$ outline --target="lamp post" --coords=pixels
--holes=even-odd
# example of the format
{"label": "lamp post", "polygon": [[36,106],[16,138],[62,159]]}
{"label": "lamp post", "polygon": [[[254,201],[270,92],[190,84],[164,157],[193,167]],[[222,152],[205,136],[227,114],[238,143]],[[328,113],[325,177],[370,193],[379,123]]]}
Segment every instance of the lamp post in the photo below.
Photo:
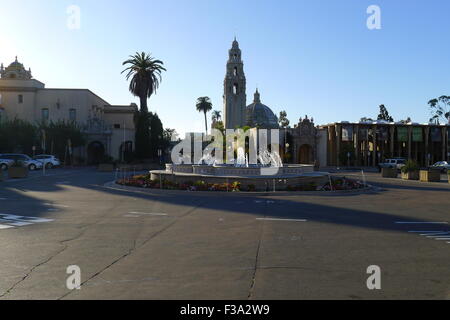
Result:
{"label": "lamp post", "polygon": [[158,149],[158,154],[160,166],[162,163],[162,150],[160,149]]}

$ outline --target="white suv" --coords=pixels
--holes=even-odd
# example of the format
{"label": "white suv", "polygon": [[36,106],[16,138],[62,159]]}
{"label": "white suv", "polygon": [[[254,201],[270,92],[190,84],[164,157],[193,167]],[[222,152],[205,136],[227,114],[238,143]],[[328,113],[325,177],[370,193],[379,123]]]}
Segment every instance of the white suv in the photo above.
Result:
{"label": "white suv", "polygon": [[10,166],[16,161],[20,161],[24,167],[28,167],[27,168],[32,171],[35,170],[40,169],[43,167],[42,162],[34,160],[27,155],[23,154],[0,154],[0,159],[5,160],[12,161],[4,166],[3,165],[2,163],[2,169],[7,169],[9,165]]}
{"label": "white suv", "polygon": [[402,158],[393,158],[389,159],[386,159],[385,162],[377,164],[381,171],[381,168],[397,168],[399,171],[406,163],[406,159]]}
{"label": "white suv", "polygon": [[42,162],[44,166],[45,164],[45,168],[50,169],[61,165],[61,163],[59,159],[52,155],[37,155],[32,159]]}

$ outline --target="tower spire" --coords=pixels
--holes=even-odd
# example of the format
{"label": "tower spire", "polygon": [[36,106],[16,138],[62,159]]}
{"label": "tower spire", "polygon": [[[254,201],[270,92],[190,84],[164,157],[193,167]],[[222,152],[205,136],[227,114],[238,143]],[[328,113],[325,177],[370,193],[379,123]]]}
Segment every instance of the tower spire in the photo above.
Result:
{"label": "tower spire", "polygon": [[259,92],[257,87],[254,95],[254,103],[261,103],[260,97],[260,93]]}

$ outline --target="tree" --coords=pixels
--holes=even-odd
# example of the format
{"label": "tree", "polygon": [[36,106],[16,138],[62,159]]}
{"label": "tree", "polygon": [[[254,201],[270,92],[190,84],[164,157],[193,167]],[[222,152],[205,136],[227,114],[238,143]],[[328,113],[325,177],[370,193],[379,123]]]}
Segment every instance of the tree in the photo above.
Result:
{"label": "tree", "polygon": [[278,121],[280,125],[280,127],[284,128],[288,128],[289,126],[290,121],[287,118],[287,114],[285,110],[281,111],[279,115],[279,119]]}
{"label": "tree", "polygon": [[211,119],[213,123],[217,123],[216,122],[221,120],[221,111],[215,110],[212,112],[212,116]]}
{"label": "tree", "polygon": [[69,139],[72,148],[83,146],[86,142],[86,138],[81,129],[75,122],[70,121],[58,120],[60,121],[47,123],[44,122],[40,124],[38,130],[41,135],[44,130],[45,132],[45,140],[46,144],[45,148],[47,152],[57,156],[61,159],[65,159],[66,152],[68,152]]}
{"label": "tree", "polygon": [[445,122],[450,123],[450,96],[446,96],[444,95],[436,99],[433,99],[428,102],[432,116],[429,121],[430,123],[432,122],[438,124],[440,119],[444,120]]}
{"label": "tree", "polygon": [[389,114],[386,107],[383,105],[385,104],[381,104],[379,107],[380,111],[377,119],[379,120],[383,120],[391,122],[395,121],[394,120]]}
{"label": "tree", "polygon": [[158,156],[158,149],[162,149],[164,142],[163,144],[164,132],[163,125],[160,119],[156,113],[151,113],[150,111],[149,115],[150,129],[150,153],[153,158],[159,157]]}
{"label": "tree", "polygon": [[3,121],[0,125],[0,153],[6,153],[15,152],[26,153],[31,154],[33,145],[38,145],[37,127],[30,123],[19,119],[15,119],[11,120]]}
{"label": "tree", "polygon": [[136,157],[140,159],[147,159],[151,157],[150,144],[150,128],[149,113],[141,110],[135,113],[135,119],[134,117],[135,125],[135,149]]}
{"label": "tree", "polygon": [[209,97],[199,97],[197,100],[196,107],[197,111],[202,112],[204,113],[205,123],[206,134],[208,133],[207,122],[207,118],[206,116],[207,112],[211,111],[212,109],[212,104]]}
{"label": "tree", "polygon": [[398,121],[402,124],[407,124],[412,122],[411,118],[409,117],[406,118],[408,119]]}
{"label": "tree", "polygon": [[124,61],[122,65],[130,65],[121,73],[127,72],[126,78],[127,80],[131,79],[129,87],[129,91],[135,96],[139,97],[140,101],[140,110],[144,112],[148,112],[147,99],[151,97],[151,95],[155,93],[161,81],[161,72],[167,70],[162,66],[163,62],[160,60],[155,60],[148,54],[144,52],[140,53],[136,52],[135,56],[130,56],[130,59]]}
{"label": "tree", "polygon": [[221,132],[223,133],[221,134],[225,134],[225,130],[224,126],[223,121],[216,121],[216,122],[212,124],[212,128],[213,128],[220,131]]}

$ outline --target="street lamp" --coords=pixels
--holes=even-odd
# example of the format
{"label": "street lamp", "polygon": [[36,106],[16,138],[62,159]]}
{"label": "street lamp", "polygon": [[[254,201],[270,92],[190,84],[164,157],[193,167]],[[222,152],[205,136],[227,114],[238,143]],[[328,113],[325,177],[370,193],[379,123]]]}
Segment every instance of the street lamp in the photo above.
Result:
{"label": "street lamp", "polygon": [[158,149],[158,154],[160,165],[162,164],[162,150],[160,149]]}

